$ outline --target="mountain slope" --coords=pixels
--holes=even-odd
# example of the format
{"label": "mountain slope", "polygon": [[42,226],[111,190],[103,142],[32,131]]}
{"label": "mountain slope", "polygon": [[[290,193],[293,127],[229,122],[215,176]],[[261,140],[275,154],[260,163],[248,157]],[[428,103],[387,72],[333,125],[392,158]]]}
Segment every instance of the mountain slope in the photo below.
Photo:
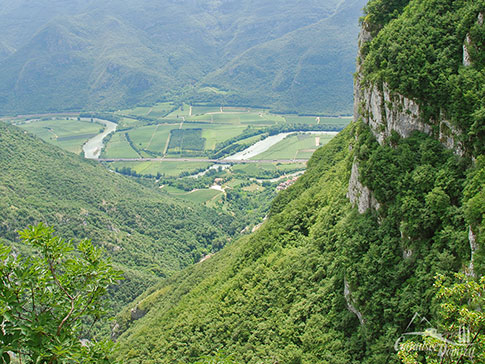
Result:
{"label": "mountain slope", "polygon": [[[398,363],[394,346],[417,313],[437,326],[434,280],[437,273],[445,274],[451,281],[454,272],[463,271],[470,276],[480,277],[484,274],[485,159],[482,148],[484,141],[478,124],[444,119],[447,112],[453,111],[465,121],[482,115],[484,83],[467,89],[467,97],[474,101],[466,114],[450,105],[437,115],[424,106],[428,99],[404,92],[394,84],[380,83],[395,75],[384,61],[373,69],[366,63],[379,54],[375,50],[385,46],[392,51],[415,43],[422,34],[438,34],[456,21],[463,21],[469,28],[455,27],[460,34],[448,38],[454,49],[462,49],[468,30],[470,35],[467,47],[481,49],[485,27],[480,23],[485,7],[484,2],[430,0],[396,1],[373,0],[369,5],[363,28],[356,86],[356,122],[314,154],[304,175],[289,189],[279,194],[273,204],[271,216],[259,231],[228,246],[209,260],[185,270],[142,295],[118,317],[119,357],[125,363],[172,362],[194,362],[198,357],[222,349],[243,363]],[[445,70],[452,75],[444,84],[438,74],[422,72],[421,91],[429,90],[434,85],[436,94],[443,94],[451,86],[458,86],[459,74],[472,72],[481,78],[485,69],[478,52],[471,52],[471,63],[463,65],[463,54],[459,51],[446,61],[454,67]],[[416,63],[429,48],[423,48],[400,60],[398,71],[412,78]],[[402,41],[394,30],[405,23],[410,40]],[[450,44],[438,43],[437,52],[446,51]],[[419,21],[434,16],[436,11],[442,18],[436,21]],[[142,318],[130,316],[130,309],[141,313]],[[423,66],[432,67],[429,59]],[[367,23],[378,18],[380,23]]]}
{"label": "mountain slope", "polygon": [[[81,2],[69,0],[30,7],[30,1],[8,2],[0,11],[0,44],[4,44],[0,57],[0,108],[3,113],[20,113],[67,110],[114,109],[133,104],[154,102],[164,97],[183,97],[223,103],[266,103],[277,108],[304,112],[309,106],[312,112],[349,113],[351,109],[351,68],[354,63],[356,29],[356,22],[365,0],[300,1],[296,2],[278,1],[231,0],[217,1],[163,1],[145,0],[141,2],[122,0],[107,2]],[[280,63],[273,60],[289,58],[285,70],[295,82],[291,89],[277,74]],[[227,99],[212,94],[200,93],[207,81],[229,93]],[[257,85],[271,85],[270,97],[263,98],[264,92],[258,92],[255,98],[244,90],[257,90]],[[315,44],[301,41],[306,37],[312,37],[328,55],[324,57],[316,57]],[[247,69],[244,78],[234,78],[230,70],[238,66]],[[316,84],[308,82],[318,73],[325,74],[318,79],[325,85],[316,89]],[[336,91],[343,100],[338,102],[330,97]],[[260,73],[252,73],[255,60]],[[204,77],[216,71],[219,77]],[[331,86],[336,81],[339,86]]]}
{"label": "mountain slope", "polygon": [[94,243],[103,247],[116,265],[126,271],[128,280],[120,284],[115,304],[127,303],[159,278],[169,275],[192,263],[211,251],[220,248],[234,232],[241,229],[231,216],[190,204],[174,200],[107,170],[102,166],[52,146],[24,132],[20,129],[0,123],[0,236],[20,248],[16,231],[29,225],[41,222],[54,226],[60,236],[77,239],[90,238]]}
{"label": "mountain slope", "polygon": [[352,82],[352,75],[355,66],[352,60],[355,55],[355,37],[349,37],[349,34],[356,34],[357,22],[356,22],[366,1],[347,1],[342,3],[330,17],[287,34],[277,39],[252,47],[231,61],[222,68],[204,78],[202,82],[228,90],[234,90],[237,97],[247,103],[273,105],[280,110],[301,110],[308,113],[342,114],[350,111],[347,106],[347,95],[351,94]]}

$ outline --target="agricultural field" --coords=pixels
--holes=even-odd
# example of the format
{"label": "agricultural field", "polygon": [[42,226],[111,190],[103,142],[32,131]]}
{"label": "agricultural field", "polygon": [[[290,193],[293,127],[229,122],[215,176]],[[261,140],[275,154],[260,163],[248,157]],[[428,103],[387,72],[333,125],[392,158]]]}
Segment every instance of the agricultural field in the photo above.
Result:
{"label": "agricultural field", "polygon": [[[201,189],[199,190],[195,190],[190,192],[186,192],[179,195],[177,196],[179,197],[185,200],[186,200],[201,204],[202,203],[206,203],[206,204],[210,201],[212,201],[223,195],[223,192],[217,190],[211,189]],[[177,195],[173,193],[172,193],[172,195]]]}
{"label": "agricultural field", "polygon": [[115,112],[116,115],[131,117],[137,117],[160,118],[164,117],[177,108],[174,103],[170,102],[163,103],[158,103],[152,106],[145,106],[122,110]]}
{"label": "agricultural field", "polygon": [[249,164],[238,164],[231,167],[231,170],[234,175],[243,177],[244,176],[252,178],[261,179],[275,179],[281,175],[285,175],[304,170],[306,167],[306,163],[251,163]]}
{"label": "agricultural field", "polygon": [[188,128],[186,129],[174,129],[170,131],[170,139],[167,153],[171,154],[174,153],[181,153],[187,151],[191,151],[200,152],[204,150],[205,144],[205,140],[202,136],[202,128]]}
{"label": "agricultural field", "polygon": [[60,119],[38,120],[29,120],[19,123],[18,126],[39,137],[47,142],[60,147],[76,154],[80,154],[82,149],[82,145],[90,138],[101,132],[104,128],[103,125],[87,121],[81,121],[74,118],[58,118]]}
{"label": "agricultural field", "polygon": [[309,159],[315,150],[319,147],[327,143],[335,136],[332,134],[302,134],[297,133],[290,135],[270,148],[266,151],[252,158],[253,159],[267,159],[271,160],[286,159]]}
{"label": "agricultural field", "polygon": [[344,127],[352,121],[352,117],[328,117],[308,116],[286,115],[285,114],[284,118],[287,123],[300,124],[323,125],[328,125]]}
{"label": "agricultural field", "polygon": [[137,149],[141,150],[145,150],[161,155],[165,154],[165,148],[167,148],[168,139],[169,139],[171,131],[175,127],[172,125],[167,125],[157,124],[159,125],[154,125],[135,128],[127,132],[132,142]]}
{"label": "agricultural field", "polygon": [[102,158],[139,158],[142,156],[134,150],[131,146],[127,138],[127,132],[115,132],[111,137],[109,141],[106,145],[101,155]]}
{"label": "agricultural field", "polygon": [[[294,173],[305,169],[305,163],[288,163],[294,159],[308,160],[316,148],[330,140],[331,136],[302,134],[295,134],[300,131],[315,131],[340,130],[351,120],[347,117],[331,117],[273,114],[267,109],[259,108],[207,105],[191,105],[184,103],[165,102],[152,105],[146,105],[105,114],[108,119],[117,123],[117,130],[105,139],[105,146],[101,154],[101,159],[110,159],[104,163],[109,169],[133,176],[158,177],[175,179],[197,174],[213,165],[212,160],[227,158],[270,136],[282,133],[296,133],[273,145],[251,158],[256,159],[273,160],[280,163],[261,163],[235,164],[220,174],[229,180],[227,185],[245,183],[251,178],[261,181],[275,180],[284,175]],[[89,138],[99,133],[103,126],[84,121],[71,118],[67,120],[17,121],[25,129],[41,137],[47,141],[75,153],[80,153],[83,143]],[[200,201],[213,196],[215,191],[204,193],[200,192],[190,195],[191,199]],[[178,162],[167,160],[181,157],[191,159]],[[182,193],[190,192],[184,184]],[[207,185],[199,190],[211,187]]]}

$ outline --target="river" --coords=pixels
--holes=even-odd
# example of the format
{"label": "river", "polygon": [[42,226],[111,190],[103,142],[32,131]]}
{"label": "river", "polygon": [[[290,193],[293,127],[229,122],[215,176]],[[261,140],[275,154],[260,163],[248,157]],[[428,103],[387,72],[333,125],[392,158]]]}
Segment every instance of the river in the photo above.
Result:
{"label": "river", "polygon": [[[96,118],[93,122],[99,123],[105,125],[105,130],[101,133],[88,140],[83,146],[83,150],[84,152],[85,158],[90,159],[98,159],[100,155],[101,151],[103,147],[103,142],[105,137],[116,130],[117,124],[113,122]],[[89,120],[91,119],[86,119],[82,118],[81,120]]]}

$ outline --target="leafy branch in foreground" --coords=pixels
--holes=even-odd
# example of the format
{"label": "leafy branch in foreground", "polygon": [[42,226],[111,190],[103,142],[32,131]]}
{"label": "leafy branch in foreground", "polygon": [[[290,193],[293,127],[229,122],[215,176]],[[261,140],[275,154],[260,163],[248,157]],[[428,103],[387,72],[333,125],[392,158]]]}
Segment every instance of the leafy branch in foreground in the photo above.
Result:
{"label": "leafy branch in foreground", "polygon": [[463,274],[455,274],[458,281],[451,286],[445,285],[443,276],[438,276],[435,285],[438,289],[437,298],[441,300],[440,313],[442,324],[440,331],[444,333],[430,332],[423,336],[423,341],[407,341],[400,346],[399,356],[403,363],[410,364],[429,363],[433,364],[444,363],[459,363],[464,364],[481,363],[485,362],[485,277],[483,276],[476,280]]}
{"label": "leafy branch in foreground", "polygon": [[90,328],[107,313],[103,299],[109,286],[123,278],[121,272],[114,269],[109,262],[103,259],[101,250],[94,247],[90,240],[83,240],[78,245],[55,236],[53,228],[47,227],[41,223],[19,233],[23,243],[33,248],[36,253],[29,257],[23,257],[16,254],[8,247],[0,244],[0,363],[9,363],[12,355],[21,363],[109,363],[108,356],[112,348],[112,343],[91,341],[87,339],[90,335]]}

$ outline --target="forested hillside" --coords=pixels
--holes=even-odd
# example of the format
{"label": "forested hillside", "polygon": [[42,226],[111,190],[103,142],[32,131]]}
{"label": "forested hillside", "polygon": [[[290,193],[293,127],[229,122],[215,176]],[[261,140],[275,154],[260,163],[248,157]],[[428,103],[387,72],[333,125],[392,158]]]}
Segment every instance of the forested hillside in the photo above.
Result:
{"label": "forested hillside", "polygon": [[[438,319],[439,302],[436,298],[435,275],[442,273],[448,285],[454,281],[454,272],[465,272],[471,280],[484,275],[485,168],[483,118],[485,84],[478,81],[484,77],[483,53],[485,34],[483,22],[485,2],[479,1],[422,0],[396,1],[374,0],[369,3],[363,21],[355,93],[356,97],[355,122],[312,156],[306,173],[289,189],[279,194],[273,204],[270,218],[259,231],[228,246],[209,260],[189,268],[145,293],[118,317],[119,359],[126,363],[152,363],[194,362],[200,357],[221,349],[243,363],[397,363],[396,342],[408,328],[416,314],[427,318],[431,326],[441,328]],[[143,317],[136,320],[129,313],[135,306]],[[477,343],[484,343],[480,329],[476,330]]]}
{"label": "forested hillside", "polygon": [[247,104],[268,106],[276,109],[310,113],[347,114],[351,112],[351,81],[358,29],[357,21],[366,0],[286,1],[225,0],[221,1],[156,1],[152,0],[134,1],[121,0],[106,2],[68,0],[37,3],[22,1],[4,1],[0,10],[0,108],[3,114],[103,109],[116,109],[141,103],[148,104],[164,99],[187,99],[224,104]]}
{"label": "forested hillside", "polygon": [[102,166],[48,144],[15,127],[0,123],[0,239],[6,239],[19,249],[17,231],[40,222],[53,226],[63,236],[76,239],[91,238],[96,245],[105,249],[115,265],[124,271],[127,279],[117,289],[114,307],[129,302],[157,280],[199,260],[203,255],[219,249],[237,232],[244,228],[228,214],[175,200],[132,181],[128,178],[109,171]]}

